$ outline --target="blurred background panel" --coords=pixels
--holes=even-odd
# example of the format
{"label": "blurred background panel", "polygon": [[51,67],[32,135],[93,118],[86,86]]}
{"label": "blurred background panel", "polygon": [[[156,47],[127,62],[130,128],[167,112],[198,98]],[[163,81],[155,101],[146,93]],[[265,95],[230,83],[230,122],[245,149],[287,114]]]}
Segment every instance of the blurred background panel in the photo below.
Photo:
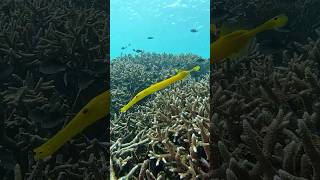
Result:
{"label": "blurred background panel", "polygon": [[316,179],[320,178],[318,165],[320,156],[318,147],[320,127],[318,114],[320,105],[318,88],[319,84],[319,34],[320,2],[316,0],[299,0],[289,1],[285,0],[269,1],[216,0],[211,2],[211,25],[215,26],[215,32],[211,32],[211,55],[213,62],[211,66],[211,90],[210,111],[212,136],[211,147],[212,156],[211,165],[212,179]]}
{"label": "blurred background panel", "polygon": [[[79,133],[50,156],[38,161],[34,156],[33,150],[48,140],[74,118],[79,112],[92,98],[109,89],[109,2],[100,0],[93,1],[81,0],[30,0],[26,1],[14,0],[2,0],[0,4],[0,100],[1,107],[0,118],[0,179],[106,179],[109,175],[108,164],[109,118],[106,117],[84,131]],[[80,122],[87,119],[83,117]]]}

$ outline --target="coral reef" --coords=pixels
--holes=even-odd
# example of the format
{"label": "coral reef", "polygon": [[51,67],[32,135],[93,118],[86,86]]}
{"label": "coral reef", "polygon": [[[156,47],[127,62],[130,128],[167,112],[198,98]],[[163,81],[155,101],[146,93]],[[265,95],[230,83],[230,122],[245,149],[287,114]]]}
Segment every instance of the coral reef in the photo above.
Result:
{"label": "coral reef", "polygon": [[[111,141],[111,178],[118,179],[122,178],[137,179],[207,179],[209,175],[209,73],[209,61],[190,54],[175,55],[169,54],[142,53],[136,56],[130,55],[124,56],[111,61],[111,90],[112,96]],[[124,105],[140,90],[175,73],[174,69],[189,69],[197,65],[201,66],[200,72],[194,72],[190,77],[152,95],[134,106],[125,113],[119,113],[119,109]]]}
{"label": "coral reef", "polygon": [[5,0],[0,2],[0,101],[1,108],[0,127],[1,136],[0,141],[0,175],[2,179],[80,179],[84,177],[88,179],[103,179],[109,176],[108,160],[108,126],[105,121],[100,123],[100,128],[94,127],[95,131],[89,130],[77,137],[67,144],[53,156],[43,161],[34,160],[32,150],[52,136],[66,124],[82,106],[86,104],[89,100],[108,88],[109,71],[107,61],[109,57],[109,32],[108,3],[104,1],[93,1],[79,0],[75,1],[61,0],[30,0],[26,1],[14,0]]}
{"label": "coral reef", "polygon": [[320,160],[319,137],[320,128],[319,119],[320,101],[319,97],[320,89],[319,79],[320,55],[320,39],[308,38],[309,43],[304,45],[294,41],[294,47],[300,51],[283,51],[281,56],[262,55],[258,50],[251,53],[251,54],[236,61],[228,61],[212,67],[211,80],[211,99],[210,103],[211,111],[211,137],[210,147],[213,158],[211,162],[212,177],[216,179],[271,179],[291,179],[300,180],[311,179],[315,180],[320,178],[319,170]]}

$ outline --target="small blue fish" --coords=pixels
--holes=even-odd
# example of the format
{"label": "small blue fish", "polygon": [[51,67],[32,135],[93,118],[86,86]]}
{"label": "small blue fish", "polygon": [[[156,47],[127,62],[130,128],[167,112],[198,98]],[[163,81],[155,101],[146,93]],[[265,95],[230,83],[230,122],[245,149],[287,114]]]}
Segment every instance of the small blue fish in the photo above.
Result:
{"label": "small blue fish", "polygon": [[144,50],[137,49],[133,49],[134,52],[138,53],[142,53],[143,51]]}
{"label": "small blue fish", "polygon": [[195,33],[199,31],[196,29],[193,29],[189,30],[193,33]]}

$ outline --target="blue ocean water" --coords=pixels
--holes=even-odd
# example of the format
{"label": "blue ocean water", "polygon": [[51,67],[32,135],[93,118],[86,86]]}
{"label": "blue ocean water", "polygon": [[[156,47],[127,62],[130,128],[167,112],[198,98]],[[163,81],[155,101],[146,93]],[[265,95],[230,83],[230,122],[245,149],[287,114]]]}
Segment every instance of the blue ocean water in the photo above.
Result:
{"label": "blue ocean water", "polygon": [[[177,54],[184,53],[190,53],[198,55],[204,58],[209,58],[210,52],[209,48],[210,38],[209,27],[210,29],[210,0],[110,0],[110,55],[112,59],[128,53],[137,53],[132,50],[137,49],[149,52],[163,53],[162,52]],[[191,29],[196,29],[198,32],[191,32]],[[152,37],[154,39],[148,39],[148,37]]]}

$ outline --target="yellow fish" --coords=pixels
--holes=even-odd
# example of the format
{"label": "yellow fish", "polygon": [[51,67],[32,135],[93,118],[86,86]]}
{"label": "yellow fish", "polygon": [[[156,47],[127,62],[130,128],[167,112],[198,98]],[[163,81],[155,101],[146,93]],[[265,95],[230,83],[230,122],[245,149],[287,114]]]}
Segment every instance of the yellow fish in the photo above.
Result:
{"label": "yellow fish", "polygon": [[160,82],[156,83],[152,85],[140,92],[126,105],[120,109],[120,112],[125,112],[132,106],[141,100],[145,97],[157,91],[161,90],[174,83],[187,77],[192,72],[200,70],[200,66],[195,66],[195,67],[188,71],[184,70],[179,71],[177,74],[171,77]]}
{"label": "yellow fish", "polygon": [[[249,46],[250,42],[256,35],[258,33],[268,30],[282,27],[286,25],[288,21],[288,17],[286,15],[282,14],[281,14],[267,21],[263,24],[253,29],[249,30],[238,30],[222,36],[214,42],[210,44],[210,63],[212,64],[216,62],[218,62],[225,58],[236,57],[244,50]],[[211,28],[215,30],[215,26]]]}
{"label": "yellow fish", "polygon": [[43,159],[48,156],[52,155],[54,153],[63,145],[68,141],[87,127],[95,122],[100,119],[104,117],[109,113],[110,101],[110,94],[109,90],[102,93],[91,100],[85,105],[69,123],[54,136],[46,142],[40,146],[34,149],[36,159]]}
{"label": "yellow fish", "polygon": [[210,27],[210,32],[214,34],[215,34],[217,29],[215,24],[211,24]]}

